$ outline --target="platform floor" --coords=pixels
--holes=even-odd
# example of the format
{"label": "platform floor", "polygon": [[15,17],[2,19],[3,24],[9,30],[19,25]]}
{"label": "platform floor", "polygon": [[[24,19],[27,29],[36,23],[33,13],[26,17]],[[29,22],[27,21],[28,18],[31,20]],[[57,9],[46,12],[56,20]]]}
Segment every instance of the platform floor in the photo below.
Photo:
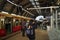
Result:
{"label": "platform floor", "polygon": [[[44,30],[36,29],[36,40],[49,40],[49,38],[46,30]],[[25,36],[26,37],[22,37],[21,33],[19,33],[5,40],[27,40],[29,39]]]}

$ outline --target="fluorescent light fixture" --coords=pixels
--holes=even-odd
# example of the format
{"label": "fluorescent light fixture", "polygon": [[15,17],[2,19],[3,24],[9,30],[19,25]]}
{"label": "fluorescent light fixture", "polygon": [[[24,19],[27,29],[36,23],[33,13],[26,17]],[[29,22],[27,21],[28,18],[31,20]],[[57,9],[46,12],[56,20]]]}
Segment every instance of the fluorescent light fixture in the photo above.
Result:
{"label": "fluorescent light fixture", "polygon": [[21,15],[16,15],[19,16]]}
{"label": "fluorescent light fixture", "polygon": [[6,12],[2,11],[2,13],[8,14],[8,12]]}
{"label": "fluorescent light fixture", "polygon": [[17,15],[15,14],[10,14],[15,16]]}
{"label": "fluorescent light fixture", "polygon": [[39,0],[34,0],[37,1]]}

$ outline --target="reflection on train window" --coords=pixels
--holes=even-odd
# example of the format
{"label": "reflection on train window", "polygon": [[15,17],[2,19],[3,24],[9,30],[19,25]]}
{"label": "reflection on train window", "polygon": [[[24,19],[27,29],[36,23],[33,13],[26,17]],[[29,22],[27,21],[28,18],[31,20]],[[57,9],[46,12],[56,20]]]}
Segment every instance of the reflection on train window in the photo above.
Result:
{"label": "reflection on train window", "polygon": [[16,20],[15,24],[16,22],[16,26],[19,25],[19,20]]}
{"label": "reflection on train window", "polygon": [[21,19],[20,21],[20,26],[21,24]]}
{"label": "reflection on train window", "polygon": [[4,18],[2,17],[0,17],[0,30],[1,28],[4,29]]}
{"label": "reflection on train window", "polygon": [[3,29],[3,21],[1,21],[1,26]]}

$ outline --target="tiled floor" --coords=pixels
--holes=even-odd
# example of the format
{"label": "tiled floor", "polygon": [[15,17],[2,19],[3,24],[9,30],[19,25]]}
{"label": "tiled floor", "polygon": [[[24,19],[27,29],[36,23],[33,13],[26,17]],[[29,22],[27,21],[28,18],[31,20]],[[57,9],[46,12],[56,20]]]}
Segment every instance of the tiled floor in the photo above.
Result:
{"label": "tiled floor", "polygon": [[[47,31],[38,29],[36,31],[36,40],[49,40],[48,36]],[[11,37],[5,40],[27,40],[29,39],[25,36],[26,37],[22,37],[21,33],[18,33],[18,34]]]}

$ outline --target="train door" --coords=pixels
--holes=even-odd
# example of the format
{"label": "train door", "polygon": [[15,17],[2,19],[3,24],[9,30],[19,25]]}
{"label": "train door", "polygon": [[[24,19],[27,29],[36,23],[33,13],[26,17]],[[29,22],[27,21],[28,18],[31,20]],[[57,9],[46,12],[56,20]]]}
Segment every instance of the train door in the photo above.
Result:
{"label": "train door", "polygon": [[0,15],[0,37],[2,37],[6,35],[6,31],[4,25],[5,18],[4,20],[5,16],[1,14]]}
{"label": "train door", "polygon": [[8,34],[12,32],[12,18],[10,17],[6,17],[5,20],[5,28]]}
{"label": "train door", "polygon": [[12,31],[15,32],[20,30],[21,29],[20,22],[20,18],[14,17],[13,20],[13,27]]}
{"label": "train door", "polygon": [[19,26],[20,24],[20,18],[14,18],[14,26]]}

